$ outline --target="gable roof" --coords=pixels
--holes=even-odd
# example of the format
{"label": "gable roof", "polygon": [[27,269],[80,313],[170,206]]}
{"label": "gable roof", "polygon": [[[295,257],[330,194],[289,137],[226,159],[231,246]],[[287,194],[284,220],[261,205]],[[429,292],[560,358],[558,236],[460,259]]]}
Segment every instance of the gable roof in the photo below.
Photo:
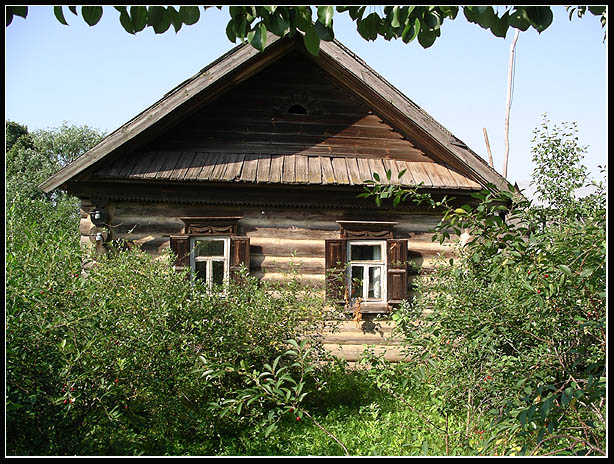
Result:
{"label": "gable roof", "polygon": [[[128,162],[122,154],[131,153],[150,141],[163,130],[176,124],[240,83],[259,72],[292,50],[303,48],[301,38],[290,39],[274,37],[268,44],[264,52],[259,52],[248,44],[239,45],[163,96],[160,100],[107,136],[95,147],[47,179],[40,187],[44,192],[49,192],[74,180],[102,165],[101,177],[118,177],[124,171],[129,179],[149,178],[137,169],[144,161],[153,162],[156,155],[151,153],[133,154]],[[321,42],[319,57],[307,56],[367,104],[374,108],[402,134],[419,145],[427,153],[442,164],[431,163],[435,170],[430,176],[408,175],[399,183],[414,186],[422,176],[426,188],[446,188],[478,189],[490,183],[501,189],[508,185],[507,181],[475,153],[339,42]],[[292,183],[355,184],[356,179],[354,162],[347,158],[344,162],[318,154],[306,158],[293,154],[279,156],[282,164],[308,166],[306,175],[294,173]],[[190,178],[188,174],[194,166],[185,166],[182,177],[167,177],[176,180],[239,180],[256,181],[256,176],[239,176],[234,179],[226,175],[249,166],[246,172],[257,172],[260,158],[271,164],[271,155],[259,155],[255,157],[246,155],[239,159],[229,156],[227,162],[234,168],[212,169],[209,176]],[[385,182],[381,169],[420,171],[419,164],[406,165],[401,160],[377,160],[372,171],[380,173],[380,178]],[[308,174],[311,163],[333,167],[332,177],[327,182],[323,168],[319,180]],[[199,153],[190,153],[191,161],[197,160]],[[218,177],[211,175],[217,171]]]}

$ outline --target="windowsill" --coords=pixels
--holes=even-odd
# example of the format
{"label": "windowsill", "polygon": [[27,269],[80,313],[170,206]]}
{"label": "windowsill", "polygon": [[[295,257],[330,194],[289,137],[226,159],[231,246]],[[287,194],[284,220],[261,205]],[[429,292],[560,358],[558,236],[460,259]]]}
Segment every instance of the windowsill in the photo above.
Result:
{"label": "windowsill", "polygon": [[[390,313],[390,308],[388,304],[382,303],[362,303],[360,309],[360,313],[365,314],[373,314]],[[349,308],[345,310],[348,313],[352,313],[353,309]]]}

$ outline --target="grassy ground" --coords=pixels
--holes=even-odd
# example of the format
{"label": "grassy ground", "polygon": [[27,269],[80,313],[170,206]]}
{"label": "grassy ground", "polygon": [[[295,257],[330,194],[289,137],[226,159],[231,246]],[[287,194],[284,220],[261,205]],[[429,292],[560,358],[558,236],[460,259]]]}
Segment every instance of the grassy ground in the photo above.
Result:
{"label": "grassy ground", "polygon": [[[449,436],[447,447],[445,433],[426,423],[424,417],[440,427],[445,429],[445,419],[439,416],[429,401],[427,392],[423,392],[410,399],[411,408],[378,390],[366,373],[360,370],[349,370],[342,368],[331,374],[322,390],[313,392],[304,405],[321,427],[305,416],[299,421],[290,414],[279,423],[277,431],[265,438],[264,427],[248,428],[234,436],[220,437],[217,455],[230,456],[341,456],[345,454],[344,450],[322,427],[336,437],[347,449],[349,454],[355,456],[474,455],[479,444],[476,439],[471,443],[466,440],[464,418],[448,418],[448,424],[451,435],[456,431],[462,440]],[[199,450],[197,446],[175,450],[172,454],[207,454],[206,450]]]}

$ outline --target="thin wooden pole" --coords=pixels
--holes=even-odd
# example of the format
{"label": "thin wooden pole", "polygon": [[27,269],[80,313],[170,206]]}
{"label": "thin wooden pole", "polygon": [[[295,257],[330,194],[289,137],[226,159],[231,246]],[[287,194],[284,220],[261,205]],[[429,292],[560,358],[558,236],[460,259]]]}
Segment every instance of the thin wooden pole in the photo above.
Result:
{"label": "thin wooden pole", "polygon": [[511,45],[508,75],[508,79],[507,100],[506,105],[505,128],[505,149],[504,156],[503,177],[507,178],[507,173],[509,150],[509,122],[512,94],[513,71],[514,67],[514,57],[515,49],[519,34],[519,30],[517,28]]}
{"label": "thin wooden pole", "polygon": [[494,164],[490,146],[486,128],[483,128],[483,132],[486,146],[488,154],[489,162],[490,167],[494,168]]}

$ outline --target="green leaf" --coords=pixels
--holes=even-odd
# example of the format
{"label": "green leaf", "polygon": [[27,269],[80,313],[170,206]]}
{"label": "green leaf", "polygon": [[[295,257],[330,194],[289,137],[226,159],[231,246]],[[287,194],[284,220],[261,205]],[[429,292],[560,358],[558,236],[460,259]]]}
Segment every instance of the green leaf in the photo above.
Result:
{"label": "green leaf", "polygon": [[374,40],[377,38],[378,30],[378,26],[380,21],[380,17],[375,13],[371,13],[365,18],[357,21],[357,29],[359,33],[364,39],[369,40]]}
{"label": "green leaf", "polygon": [[153,28],[156,34],[160,34],[166,32],[171,25],[171,21],[166,9],[160,6],[152,6],[148,8],[149,23]]}
{"label": "green leaf", "polygon": [[274,423],[272,424],[271,424],[266,428],[264,432],[264,436],[267,437],[276,429],[276,424]]}
{"label": "green leaf", "polygon": [[594,270],[595,269],[589,268],[585,269],[580,273],[581,278],[582,277],[586,277],[592,274]]}
{"label": "green leaf", "polygon": [[393,7],[392,12],[391,11],[392,15],[391,24],[390,22],[391,27],[396,28],[400,27],[401,25],[399,17],[400,8],[398,5]]}
{"label": "green leaf", "polygon": [[334,39],[334,35],[333,31],[331,27],[327,27],[323,24],[321,23],[319,19],[318,19],[315,24],[314,28],[316,33],[320,40],[327,41],[331,41]]}
{"label": "green leaf", "polygon": [[495,17],[492,22],[491,29],[492,32],[496,37],[505,38],[507,31],[509,28],[509,19],[507,11],[502,17],[498,19]]}
{"label": "green leaf", "polygon": [[174,7],[170,6],[167,8],[167,12],[169,16],[172,25],[175,30],[176,34],[182,28],[183,24],[182,18],[181,17],[179,13]]}
{"label": "green leaf", "polygon": [[10,6],[12,7],[7,7],[13,15],[19,16],[25,19],[26,19],[28,12],[28,7],[26,6]]}
{"label": "green leaf", "polygon": [[286,33],[290,26],[290,22],[285,18],[278,13],[273,15],[269,19],[269,31],[278,36],[283,37]]}
{"label": "green leaf", "polygon": [[261,21],[252,31],[248,32],[247,37],[249,43],[255,48],[260,51],[263,51],[265,47],[267,38],[267,30],[265,24]]}
{"label": "green leaf", "polygon": [[102,6],[83,6],[81,10],[82,16],[85,21],[89,26],[93,26],[97,24],[101,18],[103,13],[103,9]]}
{"label": "green leaf", "polygon": [[146,26],[148,22],[148,15],[147,8],[143,6],[130,6],[130,16],[131,20],[134,30],[134,32],[138,32],[143,30]]}
{"label": "green leaf", "polygon": [[[311,29],[313,29],[313,24],[311,18],[311,7],[297,7],[292,10],[291,20],[294,26],[295,27],[306,33]],[[319,44],[318,47],[319,50]]]}
{"label": "green leaf", "polygon": [[436,39],[439,35],[439,29],[435,30],[436,31],[421,30],[418,36],[418,41],[422,47],[426,49],[433,45]]}
{"label": "green leaf", "polygon": [[124,6],[124,8],[120,13],[120,15],[119,20],[121,25],[127,33],[134,34],[135,30],[132,21],[128,12],[126,8]]}
{"label": "green leaf", "polygon": [[568,275],[571,276],[572,274],[572,272],[570,268],[566,265],[561,264],[561,265],[558,266],[559,268],[560,269]]}
{"label": "green leaf", "polygon": [[508,22],[511,27],[518,29],[522,31],[526,31],[530,26],[530,21],[527,15],[525,10],[521,8],[522,9],[517,9],[513,11],[509,18]]}
{"label": "green leaf", "polygon": [[60,23],[64,25],[68,25],[63,14],[63,11],[62,6],[54,6],[54,14],[56,18]]}
{"label": "green leaf", "polygon": [[200,11],[198,6],[181,6],[179,9],[179,14],[184,24],[188,25],[192,25],[199,21],[200,17]]}
{"label": "green leaf", "polygon": [[414,40],[418,35],[420,31],[420,21],[418,18],[412,19],[410,18],[402,34],[402,39],[404,43],[408,43]]}
{"label": "green leaf", "polygon": [[540,33],[544,31],[551,24],[553,19],[553,15],[551,10],[549,6],[526,6],[526,13],[534,28]]}
{"label": "green leaf", "polygon": [[320,39],[317,34],[315,30],[315,26],[313,24],[305,33],[304,38],[304,42],[307,49],[313,56],[318,56],[319,50]]}
{"label": "green leaf", "polygon": [[328,28],[332,26],[333,22],[334,8],[333,6],[317,6],[317,15],[318,19],[322,24]]}

